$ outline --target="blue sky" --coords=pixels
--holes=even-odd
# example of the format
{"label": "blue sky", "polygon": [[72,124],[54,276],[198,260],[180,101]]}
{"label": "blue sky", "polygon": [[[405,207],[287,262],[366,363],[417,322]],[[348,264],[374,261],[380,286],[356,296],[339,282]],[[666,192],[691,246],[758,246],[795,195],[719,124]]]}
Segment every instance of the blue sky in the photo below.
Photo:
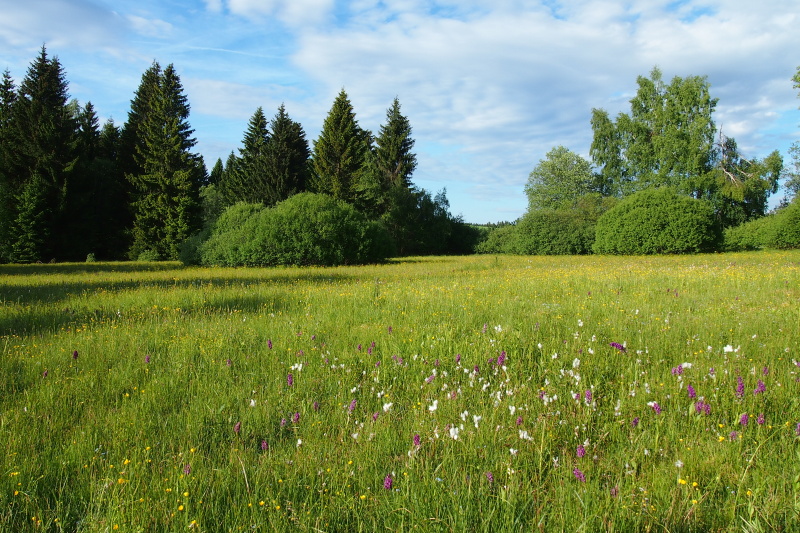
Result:
{"label": "blue sky", "polygon": [[43,44],[63,62],[72,95],[82,103],[91,100],[101,117],[122,125],[143,72],[155,59],[164,66],[173,62],[182,80],[192,109],[190,120],[207,165],[239,148],[248,119],[260,105],[270,117],[283,102],[290,116],[302,124],[310,141],[315,139],[339,89],[346,89],[362,127],[377,131],[396,95],[413,127],[419,166],[412,180],[432,193],[446,187],[452,212],[477,223],[517,219],[528,207],[523,188],[530,171],[551,148],[561,144],[588,158],[591,108],[603,108],[614,114],[628,110],[636,79],[658,65],[667,80],[675,76],[706,75],[719,102],[714,118],[726,135],[734,137],[747,157],[762,157],[778,148],[785,156],[791,143],[800,139],[800,102],[790,80],[800,62],[800,5],[796,0],[628,1],[484,0],[195,0],[0,0],[0,70],[7,68],[18,83]]}

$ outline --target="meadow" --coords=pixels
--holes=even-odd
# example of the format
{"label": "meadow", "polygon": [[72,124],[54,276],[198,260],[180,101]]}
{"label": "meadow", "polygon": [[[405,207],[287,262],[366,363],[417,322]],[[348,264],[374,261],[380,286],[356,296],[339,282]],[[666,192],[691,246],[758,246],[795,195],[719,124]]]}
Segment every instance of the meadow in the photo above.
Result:
{"label": "meadow", "polygon": [[534,257],[492,256],[409,258],[366,267],[253,269],[187,268],[175,263],[99,263],[0,267],[0,531],[427,531],[799,531],[800,520],[800,251],[657,257]]}

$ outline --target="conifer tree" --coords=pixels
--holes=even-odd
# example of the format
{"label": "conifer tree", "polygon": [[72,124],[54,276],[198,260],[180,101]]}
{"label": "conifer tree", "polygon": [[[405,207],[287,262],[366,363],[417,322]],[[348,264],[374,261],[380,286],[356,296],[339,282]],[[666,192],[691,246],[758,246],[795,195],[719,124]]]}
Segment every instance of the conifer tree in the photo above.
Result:
{"label": "conifer tree", "polygon": [[[127,174],[128,178],[135,188],[133,239],[130,255],[135,258],[145,251],[161,259],[176,259],[182,242],[199,227],[200,218],[199,187],[205,176],[205,170],[200,157],[190,152],[196,141],[192,136],[193,131],[188,123],[189,105],[178,76],[173,65],[168,65],[158,79],[157,89],[151,93],[146,106],[138,114],[143,118],[138,128],[141,142],[136,145],[135,163],[142,171],[138,174]],[[144,75],[138,96],[149,82],[149,71]]]}
{"label": "conifer tree", "polygon": [[309,164],[310,150],[302,126],[290,118],[282,104],[274,117],[270,122],[271,135],[267,147],[265,158],[265,165],[268,187],[268,194],[264,201],[265,205],[270,206],[282,201],[295,194],[306,190],[309,173]]}
{"label": "conifer tree", "polygon": [[331,195],[336,198],[352,203],[356,195],[354,185],[359,182],[361,173],[365,171],[368,150],[370,149],[371,139],[369,132],[364,130],[358,125],[352,105],[343,88],[335,100],[329,113],[325,120],[319,137],[314,143],[314,154],[312,160],[313,179],[313,190]]}
{"label": "conifer tree", "polygon": [[229,206],[237,202],[262,203],[268,195],[268,179],[266,173],[265,160],[269,138],[268,124],[262,108],[258,107],[249,121],[243,140],[243,147],[239,149],[240,153],[236,165],[232,165],[221,184],[221,193]]}
{"label": "conifer tree", "polygon": [[18,184],[12,164],[12,148],[13,144],[12,133],[13,124],[12,119],[12,111],[16,95],[16,89],[10,73],[7,68],[3,73],[0,85],[0,263],[9,261],[11,256],[12,226],[15,216],[15,198],[18,192]]}
{"label": "conifer tree", "polygon": [[11,225],[12,249],[10,260],[26,262],[51,259],[65,252],[58,244],[64,242],[63,217],[70,216],[65,210],[69,179],[77,160],[75,145],[76,126],[74,117],[68,107],[68,90],[64,72],[57,58],[49,59],[44,45],[39,55],[32,63],[20,87],[12,108],[12,122],[11,135],[14,156],[11,163],[18,184],[14,220]]}

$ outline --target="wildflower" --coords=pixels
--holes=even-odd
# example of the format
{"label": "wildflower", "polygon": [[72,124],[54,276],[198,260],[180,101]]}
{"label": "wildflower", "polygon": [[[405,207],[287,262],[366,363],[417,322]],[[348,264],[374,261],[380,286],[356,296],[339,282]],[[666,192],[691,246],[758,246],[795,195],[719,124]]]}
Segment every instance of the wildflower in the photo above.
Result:
{"label": "wildflower", "polygon": [[729,435],[729,437],[730,441],[734,441],[738,437],[738,433],[736,431],[732,431]]}
{"label": "wildflower", "polygon": [[455,426],[452,426],[449,430],[450,437],[451,436],[454,440],[458,440],[459,432],[459,427]]}
{"label": "wildflower", "polygon": [[387,330],[389,334],[392,334],[393,330],[392,326],[388,326]]}
{"label": "wildflower", "polygon": [[485,322],[483,326],[482,333],[484,333],[485,334],[487,330],[488,325]]}
{"label": "wildflower", "polygon": [[391,490],[393,482],[393,480],[390,475],[387,475],[384,480],[383,487],[387,490]]}
{"label": "wildflower", "polygon": [[662,410],[661,407],[657,402],[654,401],[652,402],[648,402],[648,405],[652,408],[656,415],[660,415]]}
{"label": "wildflower", "polygon": [[588,404],[590,404],[592,400],[592,394],[591,390],[587,389],[584,394],[585,402]]}
{"label": "wildflower", "polygon": [[357,400],[355,399],[353,399],[350,404],[348,408],[348,411],[352,413],[355,409],[357,404]]}
{"label": "wildflower", "polygon": [[766,387],[763,381],[759,379],[757,383],[757,387],[754,391],[754,395],[765,392],[766,391]]}
{"label": "wildflower", "polygon": [[586,481],[584,473],[579,469],[577,467],[573,469],[573,474],[577,480],[583,483],[587,482]]}
{"label": "wildflower", "polygon": [[461,360],[461,355],[459,352],[456,356],[456,364],[459,364]]}
{"label": "wildflower", "polygon": [[739,421],[742,426],[746,426],[749,420],[749,417],[747,413],[741,415],[740,420],[741,421]]}
{"label": "wildflower", "polygon": [[42,377],[46,378],[48,375],[48,371],[49,370],[45,369],[42,375]]}
{"label": "wildflower", "polygon": [[757,424],[759,425],[763,425],[765,422],[765,418],[764,413],[759,413],[758,417],[757,418]]}
{"label": "wildflower", "polygon": [[151,359],[149,354],[148,353],[145,357],[145,363],[148,363],[149,365],[150,359]]}
{"label": "wildflower", "polygon": [[741,377],[742,376],[737,376],[737,386],[735,392],[735,394],[737,398],[743,398],[744,394],[744,383]]}
{"label": "wildflower", "polygon": [[578,458],[581,458],[585,456],[586,451],[584,446],[582,445],[578,445],[576,450],[576,454]]}
{"label": "wildflower", "polygon": [[269,448],[269,446],[266,440],[262,440],[261,445],[261,450],[263,451],[267,451]]}
{"label": "wildflower", "polygon": [[610,343],[610,346],[624,353],[626,353],[627,350],[626,349],[623,345],[615,342],[611,342],[613,343]]}
{"label": "wildflower", "polygon": [[375,421],[377,420],[379,416],[379,412],[374,412],[372,416],[372,420]]}
{"label": "wildflower", "polygon": [[413,445],[416,447],[420,447],[421,443],[420,435],[419,434],[415,434],[413,438]]}
{"label": "wildflower", "polygon": [[287,385],[290,387],[292,387],[294,383],[293,376],[290,372],[287,376]]}
{"label": "wildflower", "polygon": [[494,478],[492,473],[490,472],[486,472],[485,474],[487,479],[490,484],[494,482]]}
{"label": "wildflower", "polygon": [[518,416],[516,420],[516,425],[518,426],[522,425],[523,421],[523,417],[522,416]]}
{"label": "wildflower", "polygon": [[188,463],[184,465],[183,470],[184,475],[190,475],[191,471],[191,467]]}
{"label": "wildflower", "polygon": [[241,429],[241,421],[238,421],[234,426],[234,428],[233,429],[236,434],[240,434],[239,433]]}
{"label": "wildflower", "polygon": [[287,423],[287,422],[286,418],[282,418],[280,422],[280,426],[283,427],[285,427]]}
{"label": "wildflower", "polygon": [[767,375],[769,374],[769,370],[767,366],[763,367],[762,374],[766,376]]}
{"label": "wildflower", "polygon": [[295,424],[299,423],[300,417],[300,413],[298,412],[296,412],[293,417],[293,423]]}
{"label": "wildflower", "polygon": [[362,350],[362,345],[360,344],[357,345],[357,350],[360,351]]}
{"label": "wildflower", "polygon": [[610,489],[610,494],[612,498],[616,498],[617,497],[619,493],[619,489],[618,486],[615,486]]}
{"label": "wildflower", "polygon": [[273,345],[273,344],[271,340],[272,339],[268,339],[267,343],[268,349],[272,349]]}
{"label": "wildflower", "polygon": [[320,405],[318,401],[314,401],[313,403],[313,407],[314,411],[319,411],[320,407]]}
{"label": "wildflower", "polygon": [[687,392],[688,396],[690,399],[694,399],[696,396],[696,392],[694,388],[690,383],[688,386],[687,384]]}
{"label": "wildflower", "polygon": [[76,350],[74,350],[72,356],[73,360],[77,360],[78,358],[78,351]]}
{"label": "wildflower", "polygon": [[479,373],[479,367],[480,366],[476,365],[474,367],[474,373],[477,374]]}
{"label": "wildflower", "polygon": [[504,365],[506,357],[506,352],[504,351],[502,351],[500,355],[497,359],[497,365],[502,367]]}
{"label": "wildflower", "polygon": [[800,423],[798,423],[796,427],[795,432],[796,436],[800,436]]}
{"label": "wildflower", "polygon": [[436,410],[438,407],[438,400],[434,400],[432,404],[432,405],[429,406],[428,409],[430,412],[436,411]]}
{"label": "wildflower", "polygon": [[677,367],[672,368],[671,372],[672,374],[673,375],[678,376],[683,374],[683,367],[682,365],[678,365]]}
{"label": "wildflower", "polygon": [[384,412],[388,412],[391,408],[393,405],[392,401],[387,403],[384,403],[382,408]]}
{"label": "wildflower", "polygon": [[631,422],[632,427],[635,428],[638,426],[639,422],[639,417],[635,417]]}
{"label": "wildflower", "polygon": [[229,367],[233,366],[232,365],[232,361],[229,357],[226,361],[226,365]]}
{"label": "wildflower", "polygon": [[676,460],[675,465],[677,468],[681,468],[685,465],[684,464],[679,458],[678,460]]}
{"label": "wildflower", "polygon": [[708,372],[711,377],[714,377],[715,375],[715,369],[712,367],[710,367]]}

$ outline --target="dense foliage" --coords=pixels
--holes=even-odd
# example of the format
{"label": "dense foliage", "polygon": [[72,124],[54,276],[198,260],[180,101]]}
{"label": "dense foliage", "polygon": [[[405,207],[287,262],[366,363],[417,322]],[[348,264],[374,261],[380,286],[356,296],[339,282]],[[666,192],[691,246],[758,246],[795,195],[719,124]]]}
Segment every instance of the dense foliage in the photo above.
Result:
{"label": "dense foliage", "polygon": [[800,202],[795,201],[777,212],[732,228],[727,228],[724,233],[724,250],[729,251],[755,250],[764,248],[783,249],[800,248]]}
{"label": "dense foliage", "polygon": [[593,248],[595,253],[606,254],[664,254],[693,253],[713,250],[718,244],[717,226],[711,205],[707,202],[679,194],[674,188],[660,187],[640,191],[628,197],[602,215],[597,222],[596,237]]}
{"label": "dense foliage", "polygon": [[319,193],[299,193],[271,208],[258,204],[237,204],[227,209],[218,220],[208,240],[200,245],[199,256],[201,262],[206,265],[235,266],[319,265],[326,266],[380,262],[391,255],[390,240],[382,224],[370,220],[346,202]]}

